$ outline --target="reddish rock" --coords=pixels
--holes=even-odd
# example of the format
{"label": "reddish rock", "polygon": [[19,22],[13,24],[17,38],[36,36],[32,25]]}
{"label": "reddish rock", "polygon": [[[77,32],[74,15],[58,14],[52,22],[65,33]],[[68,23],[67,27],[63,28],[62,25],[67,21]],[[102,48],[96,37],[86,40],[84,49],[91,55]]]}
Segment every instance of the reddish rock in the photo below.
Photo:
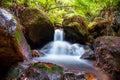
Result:
{"label": "reddish rock", "polygon": [[97,63],[96,63],[98,67],[99,67],[107,73],[112,77],[112,80],[119,80],[120,78],[120,37],[106,36],[101,37],[97,38],[94,42],[94,48],[97,61]]}
{"label": "reddish rock", "polygon": [[23,57],[21,51],[19,50],[19,46],[17,42],[15,41],[13,37],[7,34],[5,33],[7,32],[2,32],[0,29],[0,73],[1,71],[0,76],[1,78],[4,74],[5,73],[7,72],[12,65],[16,64],[21,61],[23,61]]}
{"label": "reddish rock", "polygon": [[18,23],[17,25],[16,21],[12,15],[13,14],[11,14],[7,11],[3,9],[0,8],[0,73],[1,71],[0,75],[0,79],[2,78],[12,65],[16,64],[21,61],[23,61],[23,56],[21,50],[20,52],[19,37],[19,31],[17,34],[16,28],[18,27]]}

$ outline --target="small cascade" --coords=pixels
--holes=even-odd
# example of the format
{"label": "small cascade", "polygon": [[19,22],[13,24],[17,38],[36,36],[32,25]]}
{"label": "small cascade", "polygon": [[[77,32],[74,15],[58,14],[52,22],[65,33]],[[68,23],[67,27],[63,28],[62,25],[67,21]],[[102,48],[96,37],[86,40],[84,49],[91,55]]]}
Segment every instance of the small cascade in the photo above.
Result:
{"label": "small cascade", "polygon": [[56,29],[55,32],[54,37],[54,41],[63,41],[63,30],[61,29]]}
{"label": "small cascade", "polygon": [[63,41],[63,30],[61,29],[56,29],[55,32],[54,37],[54,41],[48,44],[40,50],[40,51],[44,53],[49,54],[48,56],[53,55],[60,55],[58,56],[62,55],[60,56],[64,55],[64,56],[66,55],[69,56],[67,55],[72,56],[74,55],[75,56],[79,56],[80,57],[85,51],[83,47],[78,44],[71,44],[65,41]]}

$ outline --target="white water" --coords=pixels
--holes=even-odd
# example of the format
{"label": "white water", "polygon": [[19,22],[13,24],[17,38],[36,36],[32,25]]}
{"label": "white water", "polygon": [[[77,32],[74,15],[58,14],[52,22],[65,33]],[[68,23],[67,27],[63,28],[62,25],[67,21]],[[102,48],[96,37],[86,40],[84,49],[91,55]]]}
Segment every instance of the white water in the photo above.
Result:
{"label": "white water", "polygon": [[64,34],[62,29],[56,29],[55,32],[54,37],[54,41],[63,41],[63,34]]}
{"label": "white water", "polygon": [[71,44],[65,41],[63,41],[63,30],[61,29],[56,29],[55,32],[54,37],[54,41],[50,43],[43,47],[40,51],[44,53],[48,54],[48,56],[62,56],[63,54],[63,57],[66,56],[64,57],[69,56],[78,56],[78,57],[82,56],[82,55],[85,51],[83,47],[78,44]]}

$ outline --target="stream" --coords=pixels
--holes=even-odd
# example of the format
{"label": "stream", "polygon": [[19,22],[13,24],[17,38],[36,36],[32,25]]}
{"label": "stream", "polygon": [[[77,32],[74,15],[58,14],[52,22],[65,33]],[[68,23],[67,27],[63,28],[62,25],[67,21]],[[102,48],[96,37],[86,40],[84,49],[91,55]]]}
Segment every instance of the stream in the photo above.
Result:
{"label": "stream", "polygon": [[32,60],[35,62],[47,62],[56,64],[63,67],[65,72],[67,69],[67,71],[82,72],[82,71],[85,72],[83,71],[93,74],[96,78],[98,80],[109,80],[107,76],[101,71],[95,68],[92,61],[83,59],[80,59],[80,58],[85,52],[85,50],[83,46],[79,44],[75,43],[76,44],[71,44],[68,42],[64,41],[64,34],[62,29],[56,29],[55,32],[54,37],[54,41],[49,43],[49,44],[46,45],[39,51],[45,54],[44,56],[35,58]]}

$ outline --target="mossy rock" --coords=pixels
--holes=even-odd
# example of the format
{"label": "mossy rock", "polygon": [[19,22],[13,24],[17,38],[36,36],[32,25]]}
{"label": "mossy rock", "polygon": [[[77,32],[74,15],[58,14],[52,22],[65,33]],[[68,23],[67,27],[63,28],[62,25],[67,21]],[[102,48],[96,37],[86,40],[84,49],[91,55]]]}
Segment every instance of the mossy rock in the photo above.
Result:
{"label": "mossy rock", "polygon": [[74,43],[75,42],[83,44],[85,44],[85,41],[87,41],[87,33],[88,35],[87,31],[88,33],[87,28],[87,22],[83,17],[78,15],[73,15],[75,16],[72,16],[64,18],[63,23],[62,23],[65,34],[65,38],[66,40]]}
{"label": "mossy rock", "polygon": [[49,72],[49,73],[53,73],[53,72],[57,71],[61,73],[62,73],[63,70],[62,67],[58,66],[54,64],[48,63],[35,63],[31,64],[31,67],[36,68],[40,70],[45,70]]}
{"label": "mossy rock", "polygon": [[44,45],[50,41],[54,40],[53,39],[54,32],[54,28],[52,24],[47,16],[43,11],[33,8],[26,8],[21,12],[20,16],[21,14],[20,21],[22,25],[23,25],[25,29],[24,33],[26,38],[32,49],[40,48],[44,46],[42,45]]}
{"label": "mossy rock", "polygon": [[1,71],[0,75],[0,79],[2,78],[12,65],[17,64],[19,62],[23,61],[23,56],[21,50],[20,52],[19,37],[18,39],[19,35],[19,32],[18,32],[16,37],[15,37],[17,30],[16,28],[18,27],[17,25],[17,21],[15,19],[12,14],[11,14],[7,11],[3,9],[0,9],[0,18],[1,16],[0,21],[0,73]]}
{"label": "mossy rock", "polygon": [[93,22],[90,23],[93,25],[90,25],[88,30],[89,34],[89,37],[92,39],[94,39],[101,36],[113,36],[115,34],[113,30],[110,26],[110,21],[106,19],[98,17],[96,17]]}
{"label": "mossy rock", "polygon": [[[32,80],[30,79],[37,80],[52,80],[54,79],[50,77],[54,77],[55,79],[56,80],[58,79],[59,80],[61,80],[63,72],[63,68],[54,64],[50,63],[40,62],[36,62],[38,63],[31,63],[27,65],[29,67],[25,68],[21,65],[25,65],[24,64],[20,65],[22,64],[18,64],[17,66],[13,66],[8,73],[8,74],[5,78],[6,80],[10,80],[14,79],[18,80],[18,79],[22,80],[23,79],[27,79]],[[60,76],[59,79],[58,78],[58,76]],[[54,76],[55,75],[57,76]]]}

